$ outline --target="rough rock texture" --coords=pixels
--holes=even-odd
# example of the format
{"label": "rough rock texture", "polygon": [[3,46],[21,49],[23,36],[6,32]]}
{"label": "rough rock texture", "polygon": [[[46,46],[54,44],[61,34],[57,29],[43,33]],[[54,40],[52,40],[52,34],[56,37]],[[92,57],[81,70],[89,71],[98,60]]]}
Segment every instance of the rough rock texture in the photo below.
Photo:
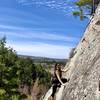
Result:
{"label": "rough rock texture", "polygon": [[[100,3],[96,11],[96,12],[88,25],[83,37],[82,38],[78,45],[74,51],[74,56],[71,58],[69,63],[67,63],[66,68],[69,67],[70,67],[69,73],[68,71],[64,76],[67,78],[70,78],[70,80],[64,88],[61,94],[60,91],[59,93],[60,89],[56,94],[56,100],[100,100]],[[57,95],[61,95],[62,94],[61,98],[57,98]]]}
{"label": "rough rock texture", "polygon": [[66,85],[63,91],[63,93],[62,100],[100,100],[100,85],[99,87],[100,81],[100,3],[96,11],[96,12],[93,17],[84,34],[84,35],[76,48],[74,52],[76,54],[71,59],[68,66],[67,64],[66,67],[70,67],[70,70],[67,74],[66,72],[66,77],[68,77],[70,78],[70,82]]}

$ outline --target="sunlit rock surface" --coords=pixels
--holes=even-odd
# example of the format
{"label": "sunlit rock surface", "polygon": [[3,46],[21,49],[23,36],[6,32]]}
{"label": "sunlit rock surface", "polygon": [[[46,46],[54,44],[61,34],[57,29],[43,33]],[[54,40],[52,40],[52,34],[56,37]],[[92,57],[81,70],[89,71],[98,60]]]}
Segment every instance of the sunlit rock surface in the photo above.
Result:
{"label": "sunlit rock surface", "polygon": [[[52,86],[48,91],[43,99],[44,100],[48,100],[49,96],[50,97],[52,93]],[[42,100],[41,98],[40,100]]]}
{"label": "sunlit rock surface", "polygon": [[68,85],[67,85],[63,91],[63,93],[62,100],[100,100],[99,82],[100,78],[100,4],[99,6],[96,11],[96,12],[89,25],[88,25],[83,37],[82,38],[75,50],[75,54],[73,58],[72,58],[68,67],[72,67],[71,68],[69,72],[70,81]]}
{"label": "sunlit rock surface", "polygon": [[[71,59],[68,65],[65,66],[70,68],[69,72],[65,74],[65,77],[70,79],[69,83],[64,87],[62,91],[61,92],[59,88],[59,90],[56,94],[56,100],[100,100],[100,67],[100,3],[96,11],[96,12],[90,22],[85,31],[84,35],[80,41],[74,52],[76,54]],[[60,96],[60,99],[58,99],[58,96]],[[43,99],[46,100],[48,99]]]}

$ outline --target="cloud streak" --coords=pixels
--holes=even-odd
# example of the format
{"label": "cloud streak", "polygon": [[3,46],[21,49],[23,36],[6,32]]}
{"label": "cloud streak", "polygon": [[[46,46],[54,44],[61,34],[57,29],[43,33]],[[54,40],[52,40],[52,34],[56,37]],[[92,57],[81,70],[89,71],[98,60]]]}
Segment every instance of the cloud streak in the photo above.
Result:
{"label": "cloud streak", "polygon": [[58,58],[68,58],[70,50],[72,47],[65,46],[59,45],[60,46],[43,43],[35,42],[33,44],[29,43],[31,44],[23,43],[19,43],[21,44],[8,42],[7,45],[8,48],[10,46],[11,47],[19,53],[17,54],[27,55],[27,54],[31,56],[39,56],[43,57]]}
{"label": "cloud streak", "polygon": [[28,39],[35,40],[33,39],[42,40],[56,41],[60,41],[71,42],[79,40],[78,39],[74,37],[70,37],[66,35],[67,36],[63,35],[65,36],[57,34],[52,34],[44,32],[18,32],[20,33],[12,32],[6,32],[0,31],[0,33],[3,37],[3,35],[9,37],[13,37],[25,39],[28,40],[26,39],[30,40]]}
{"label": "cloud streak", "polygon": [[54,9],[56,9],[69,13],[67,12],[71,12],[75,10],[76,9],[78,8],[74,5],[74,3],[76,0],[75,1],[71,0],[58,0],[60,1],[56,0],[17,0],[17,2],[25,6],[34,5],[39,6],[37,7],[44,6]]}

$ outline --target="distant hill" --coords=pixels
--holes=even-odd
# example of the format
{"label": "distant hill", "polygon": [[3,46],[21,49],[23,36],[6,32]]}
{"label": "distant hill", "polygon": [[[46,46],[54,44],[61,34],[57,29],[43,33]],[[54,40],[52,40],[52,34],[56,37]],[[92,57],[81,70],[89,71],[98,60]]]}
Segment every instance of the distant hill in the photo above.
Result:
{"label": "distant hill", "polygon": [[32,56],[22,55],[18,55],[19,57],[24,58],[29,58],[34,60],[34,62],[39,63],[46,63],[44,62],[51,63],[67,63],[65,62],[69,59],[63,59],[53,58],[41,57]]}

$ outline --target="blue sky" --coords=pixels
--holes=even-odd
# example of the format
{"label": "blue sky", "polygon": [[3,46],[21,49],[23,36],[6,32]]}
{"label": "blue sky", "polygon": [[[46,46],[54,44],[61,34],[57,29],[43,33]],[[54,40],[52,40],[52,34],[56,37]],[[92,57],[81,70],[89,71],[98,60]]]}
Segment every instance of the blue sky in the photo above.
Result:
{"label": "blue sky", "polygon": [[78,8],[74,6],[73,1],[74,0],[0,0],[0,37],[6,36],[7,38],[7,46],[9,46],[16,50],[18,54],[36,56],[41,56],[53,58],[67,58],[71,49],[72,48],[76,46],[82,36],[84,30],[88,22],[88,19],[84,20],[85,21],[80,21],[80,19],[72,16],[72,11],[76,10]]}

